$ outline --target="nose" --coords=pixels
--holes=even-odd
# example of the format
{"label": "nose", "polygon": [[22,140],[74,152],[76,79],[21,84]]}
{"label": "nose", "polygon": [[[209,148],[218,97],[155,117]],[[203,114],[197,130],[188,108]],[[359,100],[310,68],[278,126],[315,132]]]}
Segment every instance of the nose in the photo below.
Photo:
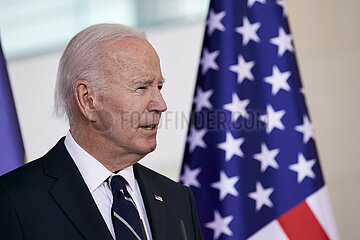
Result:
{"label": "nose", "polygon": [[148,111],[150,111],[163,112],[167,110],[167,106],[163,97],[160,91],[160,90],[157,89],[152,93],[150,102],[148,105]]}

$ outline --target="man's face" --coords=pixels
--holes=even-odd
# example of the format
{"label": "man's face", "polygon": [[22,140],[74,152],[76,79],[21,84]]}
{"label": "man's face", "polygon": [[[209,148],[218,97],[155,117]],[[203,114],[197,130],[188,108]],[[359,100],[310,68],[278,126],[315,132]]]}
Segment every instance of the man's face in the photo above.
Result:
{"label": "man's face", "polygon": [[147,42],[143,40],[133,39],[125,39],[111,46],[109,50],[106,64],[107,68],[105,91],[100,92],[97,96],[97,100],[99,104],[98,117],[98,122],[95,127],[98,128],[99,132],[105,140],[105,144],[109,144],[115,152],[129,154],[134,154],[143,156],[152,151],[156,148],[156,139],[157,127],[159,123],[161,114],[167,107],[160,91],[163,84],[163,77],[161,71],[159,57],[151,45]]}

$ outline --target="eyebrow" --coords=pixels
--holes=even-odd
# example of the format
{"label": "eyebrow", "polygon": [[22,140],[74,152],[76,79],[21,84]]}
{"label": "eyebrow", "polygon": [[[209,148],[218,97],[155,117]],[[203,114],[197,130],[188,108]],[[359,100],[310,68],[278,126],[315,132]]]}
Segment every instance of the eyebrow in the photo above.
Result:
{"label": "eyebrow", "polygon": [[[153,79],[149,79],[147,80],[143,80],[135,81],[134,84],[139,85],[151,85],[154,81]],[[165,81],[165,80],[163,77],[160,81],[159,79],[159,83],[163,84]]]}

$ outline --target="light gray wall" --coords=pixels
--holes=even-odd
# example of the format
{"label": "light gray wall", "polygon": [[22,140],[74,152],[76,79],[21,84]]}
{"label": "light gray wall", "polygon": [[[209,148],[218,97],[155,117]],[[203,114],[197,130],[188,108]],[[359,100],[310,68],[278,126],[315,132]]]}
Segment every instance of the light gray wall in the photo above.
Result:
{"label": "light gray wall", "polygon": [[360,233],[359,223],[360,219],[360,152],[359,143],[360,129],[358,123],[360,117],[359,98],[360,86],[360,17],[359,13],[360,7],[360,1],[356,0],[332,1],[291,0],[287,1],[289,6],[290,21],[295,42],[298,60],[306,93],[308,105],[316,133],[317,145],[326,182],[328,185],[339,230],[342,239],[359,239]]}
{"label": "light gray wall", "polygon": [[[359,79],[360,71],[360,33],[358,25],[359,21],[360,0],[330,1],[288,0],[290,19],[300,69],[312,120],[315,127],[317,144],[323,171],[329,189],[340,234],[343,239],[358,239],[360,232],[358,225],[360,221],[360,185],[359,181],[360,169],[358,140],[360,132],[357,122],[360,117],[359,100],[360,83]],[[186,126],[175,123],[175,111],[188,115],[191,104],[204,28],[203,24],[184,25],[152,30],[147,34],[160,56],[166,83],[163,93],[168,105],[168,112],[164,116],[158,136],[158,149],[144,159],[142,163],[177,180],[181,163],[186,135]],[[42,156],[67,131],[66,123],[52,117],[53,92],[58,61],[61,53],[54,53],[37,57],[9,62],[8,66],[26,151],[28,158],[32,159]]]}

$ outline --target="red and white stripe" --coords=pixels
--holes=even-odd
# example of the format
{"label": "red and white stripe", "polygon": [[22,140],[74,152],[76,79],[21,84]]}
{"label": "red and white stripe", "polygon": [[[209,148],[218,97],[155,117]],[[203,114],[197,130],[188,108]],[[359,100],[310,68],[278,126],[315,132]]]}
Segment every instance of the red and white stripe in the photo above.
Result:
{"label": "red and white stripe", "polygon": [[299,204],[278,218],[278,219],[271,222],[263,228],[251,236],[248,240],[262,240],[267,239],[282,240],[324,240],[328,239],[335,240],[339,240],[339,238],[335,222],[332,211],[331,204],[329,200],[327,188],[324,186]]}

